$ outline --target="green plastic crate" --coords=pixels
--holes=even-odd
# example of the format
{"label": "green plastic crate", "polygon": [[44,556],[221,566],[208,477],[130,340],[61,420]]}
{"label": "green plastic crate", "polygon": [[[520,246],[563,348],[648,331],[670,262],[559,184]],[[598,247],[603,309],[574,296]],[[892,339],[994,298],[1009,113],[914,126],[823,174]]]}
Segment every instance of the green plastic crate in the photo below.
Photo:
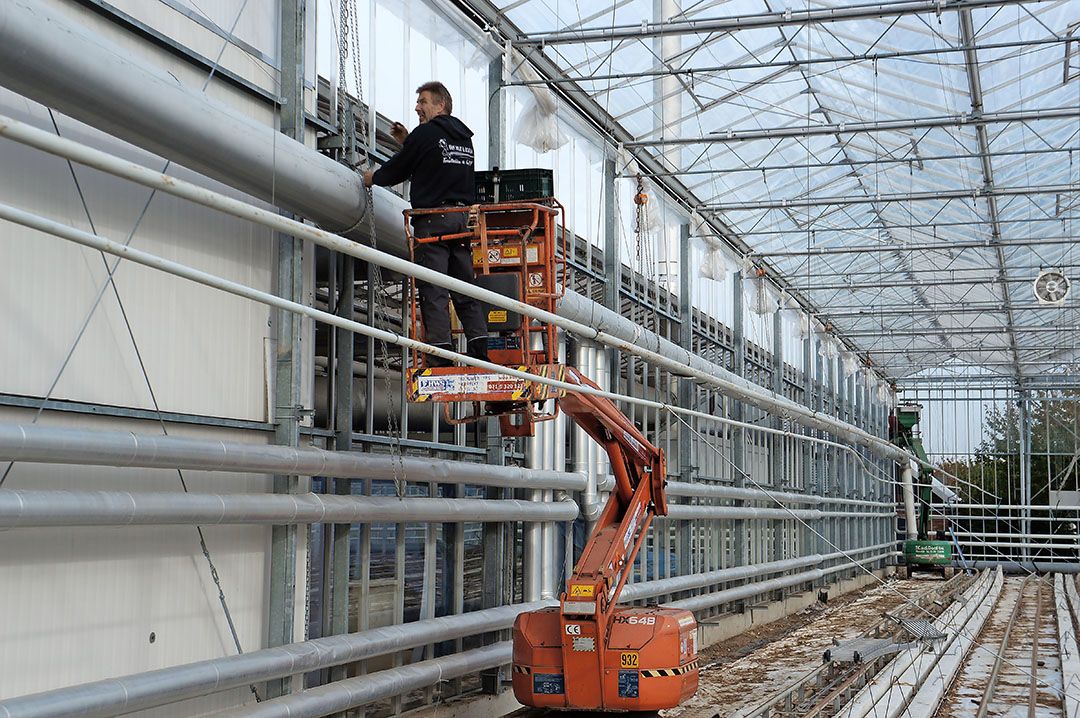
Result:
{"label": "green plastic crate", "polygon": [[552,170],[538,168],[507,170],[496,168],[490,171],[479,171],[475,173],[476,197],[478,203],[487,204],[503,202],[536,200],[554,197],[553,174]]}

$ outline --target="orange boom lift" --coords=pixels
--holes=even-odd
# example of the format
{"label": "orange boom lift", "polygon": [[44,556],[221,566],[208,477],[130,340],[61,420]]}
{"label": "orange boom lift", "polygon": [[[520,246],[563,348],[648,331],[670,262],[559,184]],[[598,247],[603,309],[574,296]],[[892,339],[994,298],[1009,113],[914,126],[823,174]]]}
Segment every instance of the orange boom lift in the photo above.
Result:
{"label": "orange boom lift", "polygon": [[[608,399],[471,367],[427,367],[425,355],[414,351],[408,376],[410,401],[444,403],[444,415],[451,424],[497,415],[505,436],[532,436],[536,422],[554,419],[560,409],[606,449],[616,484],[557,606],[518,615],[513,632],[513,690],[518,700],[526,706],[589,710],[648,711],[674,707],[695,694],[698,683],[695,619],[690,611],[656,607],[618,606],[618,600],[653,517],[668,513],[665,495],[666,468],[663,451],[649,443],[633,423]],[[566,230],[557,224],[563,208],[553,199],[434,210],[469,212],[469,230],[478,285],[553,313],[559,296],[566,252]],[[579,386],[597,388],[593,382],[573,368],[558,364],[555,327],[497,307],[488,307],[489,355],[493,362]],[[412,337],[422,337],[414,281],[411,296]],[[426,210],[405,211],[410,246],[430,240],[411,237],[408,217]],[[453,404],[471,405],[462,418],[454,415]]]}

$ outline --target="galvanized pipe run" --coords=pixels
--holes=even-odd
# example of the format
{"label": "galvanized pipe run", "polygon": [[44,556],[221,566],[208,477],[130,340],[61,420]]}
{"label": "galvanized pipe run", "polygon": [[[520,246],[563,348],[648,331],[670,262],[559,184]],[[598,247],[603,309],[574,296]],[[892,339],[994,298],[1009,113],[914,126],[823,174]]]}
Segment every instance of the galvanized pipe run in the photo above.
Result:
{"label": "galvanized pipe run", "polygon": [[817,580],[833,573],[881,561],[897,554],[893,551],[888,551],[869,557],[823,569],[819,569],[769,580],[747,584],[734,588],[664,604],[669,607],[679,608],[695,611],[705,610],[726,603],[751,598],[763,593]]}
{"label": "galvanized pipe run", "polygon": [[752,507],[674,504],[670,506],[666,518],[676,520],[706,519],[710,520],[733,519],[772,519],[776,520],[793,519],[807,521],[832,518],[886,517],[894,515],[892,511],[871,512],[867,511],[825,511],[814,509],[760,508]]}
{"label": "galvanized pipe run", "polygon": [[649,331],[637,323],[578,294],[568,291],[558,305],[559,316],[580,325],[588,326],[590,331],[597,334],[597,341],[641,357],[673,373],[719,389],[722,393],[780,417],[796,421],[807,427],[829,432],[839,439],[864,446],[877,455],[900,462],[910,460],[910,456],[887,441],[846,422],[813,410],[768,390]]}
{"label": "galvanized pipe run", "polygon": [[519,613],[551,606],[556,602],[537,602],[514,605],[378,628],[356,633],[328,637],[93,682],[5,700],[0,705],[0,718],[107,718],[223,691],[232,688],[349,663],[424,645],[509,628]]}
{"label": "galvanized pipe run", "polygon": [[0,423],[0,460],[39,463],[175,469],[316,476],[351,479],[391,480],[395,478],[395,464],[401,462],[400,470],[407,480],[419,482],[464,483],[476,485],[581,491],[587,487],[582,474],[405,456],[396,460],[388,455],[352,452],[333,452],[315,448],[300,448],[109,431]]}
{"label": "galvanized pipe run", "polygon": [[[422,267],[405,260],[172,177],[167,177],[146,168],[4,117],[0,117],[0,135],[63,157],[296,237],[310,240],[316,244],[511,310],[641,358],[651,364],[680,376],[685,376],[770,413],[797,421],[807,427],[828,432],[843,440],[865,446],[876,454],[899,461],[907,460],[908,455],[888,442],[846,422],[813,410],[755,384],[645,329],[634,322],[569,290],[559,303],[558,314],[552,314]],[[7,218],[14,220],[15,208],[9,208]]]}
{"label": "galvanized pipe run", "polygon": [[668,496],[675,496],[739,500],[791,504],[805,504],[810,505],[833,504],[881,506],[880,502],[866,500],[814,495],[739,487],[674,481],[669,481],[666,486]]}
{"label": "galvanized pipe run", "polygon": [[626,602],[691,590],[715,584],[737,580],[746,580],[774,573],[780,573],[818,565],[828,561],[846,558],[845,553],[849,556],[855,556],[891,547],[894,543],[890,542],[848,551],[843,553],[817,554],[765,563],[725,568],[705,573],[684,575],[638,583],[630,584],[624,587],[620,600]]}
{"label": "galvanized pipe run", "polygon": [[278,698],[244,706],[217,714],[221,718],[314,718],[342,712],[380,700],[437,684],[441,681],[477,673],[483,670],[510,663],[512,656],[512,641],[498,643],[397,668],[387,669],[370,674],[346,679]]}
{"label": "galvanized pipe run", "polygon": [[570,499],[540,504],[517,500],[376,497],[315,494],[201,494],[177,492],[136,493],[123,491],[61,491],[0,490],[0,528],[63,526],[361,523],[447,523],[515,521],[570,521],[578,516],[577,505]]}
{"label": "galvanized pipe run", "polygon": [[896,17],[914,14],[939,14],[960,8],[989,8],[1012,4],[1016,0],[902,0],[891,2],[878,2],[806,9],[790,8],[769,12],[723,17],[711,17],[604,27],[582,28],[530,33],[514,44],[541,46],[568,43],[609,42],[623,40],[639,41],[643,38],[670,35],[727,33],[764,28],[813,25],[844,21],[884,17]]}
{"label": "galvanized pipe run", "polygon": [[[38,148],[63,146],[79,157],[103,159],[103,166],[126,167],[134,179],[161,190],[189,198],[269,226],[286,233],[311,239],[316,243],[373,262],[507,309],[548,322],[640,357],[650,363],[717,388],[752,405],[867,447],[870,451],[899,462],[913,457],[890,443],[852,425],[774,394],[648,331],[638,325],[569,291],[563,298],[561,307],[574,297],[597,308],[594,315],[608,314],[607,321],[630,339],[558,316],[412,263],[182,181],[157,174],[139,166],[0,116],[0,136],[20,137]],[[644,399],[611,394],[475,359],[390,332],[344,318],[258,290],[7,205],[0,205],[0,217],[86,246],[240,296],[395,344],[504,374],[583,393],[588,393],[732,424],[728,419]],[[809,441],[822,440],[776,429],[749,426],[759,431],[777,433]],[[673,353],[673,358],[641,346],[642,340],[654,340],[658,348]]]}
{"label": "galvanized pipe run", "polygon": [[101,130],[266,201],[340,231],[360,225],[365,216],[367,196],[357,174],[345,166],[278,132],[275,128],[210,97],[195,88],[184,87],[175,76],[136,59],[120,47],[98,37],[46,3],[11,0],[0,5],[0,84]]}

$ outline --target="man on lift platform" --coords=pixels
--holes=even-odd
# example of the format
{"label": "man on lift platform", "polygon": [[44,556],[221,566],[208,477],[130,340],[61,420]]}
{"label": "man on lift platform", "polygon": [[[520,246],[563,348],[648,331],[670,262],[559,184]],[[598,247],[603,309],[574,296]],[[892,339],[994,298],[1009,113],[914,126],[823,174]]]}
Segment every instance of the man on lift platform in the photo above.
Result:
{"label": "man on lift platform", "polygon": [[[521,304],[492,308],[487,318],[492,334],[489,347],[490,361],[515,369],[516,376],[477,367],[434,367],[414,350],[409,377],[409,401],[443,403],[449,424],[480,420],[485,415],[498,414],[503,436],[531,436],[536,422],[554,419],[560,410],[606,451],[615,481],[611,494],[556,606],[518,615],[513,632],[513,690],[519,702],[532,707],[583,710],[633,711],[669,709],[692,697],[698,686],[697,625],[692,612],[663,606],[619,606],[619,596],[632,571],[653,517],[666,515],[666,464],[663,450],[651,444],[637,426],[580,371],[559,361],[555,326],[524,310],[523,304],[552,314],[566,281],[560,281],[567,254],[567,232],[561,223],[562,205],[529,189],[526,196],[468,208],[468,235],[473,249],[472,260],[481,284]],[[478,409],[463,418],[449,409],[456,404],[471,404]],[[415,300],[410,308],[412,337],[419,336]],[[562,386],[552,386],[531,377],[557,380]],[[520,423],[509,423],[509,414],[518,415]],[[486,403],[489,411],[479,412],[479,404]]]}
{"label": "man on lift platform", "polygon": [[[364,172],[364,185],[392,186],[407,180],[411,181],[410,201],[414,209],[469,206],[475,204],[474,154],[471,130],[460,120],[452,115],[452,99],[446,87],[440,82],[428,82],[417,88],[418,97],[415,109],[421,124],[410,133],[399,123],[394,123],[390,132],[404,146],[378,170]],[[460,210],[443,213],[420,213],[412,216],[413,234],[418,238],[454,236],[443,240],[416,244],[413,260],[421,265],[467,282],[475,282],[470,239],[464,235],[468,214]],[[487,323],[483,308],[477,300],[425,282],[418,282],[419,304],[424,323],[426,343],[453,351],[448,301],[452,300],[466,336],[468,356],[487,360]],[[451,366],[450,360],[430,355],[426,360],[429,367]]]}

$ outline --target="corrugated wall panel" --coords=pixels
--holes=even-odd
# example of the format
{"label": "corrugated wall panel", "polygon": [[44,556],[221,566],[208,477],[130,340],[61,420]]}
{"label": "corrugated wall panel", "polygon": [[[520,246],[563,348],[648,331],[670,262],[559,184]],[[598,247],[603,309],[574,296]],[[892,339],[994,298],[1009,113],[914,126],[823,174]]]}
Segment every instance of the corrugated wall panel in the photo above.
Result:
{"label": "corrugated wall panel", "polygon": [[[0,614],[7,617],[0,630],[0,698],[235,653],[233,642],[194,526],[87,528],[17,529],[0,533]],[[243,649],[263,647],[266,621],[265,590],[269,575],[269,526],[213,526],[204,528],[206,540],[223,585]],[[176,471],[28,464],[15,464],[4,488],[85,488],[144,491],[181,490]],[[271,486],[267,476],[189,471],[183,474],[191,492],[263,492]],[[152,422],[53,414],[41,420],[50,424],[159,433]],[[233,441],[262,442],[268,437],[257,432],[178,426],[169,428],[172,434]],[[0,421],[30,422],[32,415],[28,410],[0,410]],[[191,715],[177,706],[157,715]],[[214,699],[215,705],[237,699],[229,693]]]}
{"label": "corrugated wall panel", "polygon": [[[264,342],[270,335],[267,307],[124,261],[115,272],[116,287],[162,410],[266,420]],[[9,268],[10,278],[0,289],[5,305],[5,319],[0,325],[0,392],[45,396],[106,278],[102,255],[50,236],[7,224],[0,228],[0,265]],[[274,244],[269,230],[157,193],[134,235],[132,246],[265,290],[272,290]],[[152,403],[117,298],[109,288],[53,393],[53,397],[152,409]],[[10,204],[89,231],[90,227],[65,161],[7,142],[0,143],[0,164],[21,167],[23,172],[0,175],[0,194]],[[149,190],[76,166],[96,232],[116,241],[126,241],[150,195]],[[0,110],[49,128],[47,113],[38,106],[20,113],[15,95],[0,94]],[[92,139],[95,134],[60,116],[61,133],[80,139]],[[186,179],[196,178],[178,166],[170,171]],[[143,156],[149,166],[165,166],[162,161]],[[111,150],[118,143],[94,142]]]}
{"label": "corrugated wall panel", "polygon": [[[61,0],[51,0],[50,4],[92,26],[109,42],[119,42],[129,49],[142,53],[150,50],[145,41],[133,36],[107,16],[113,10],[174,41],[210,62],[218,61],[220,67],[273,94],[277,94],[277,77],[279,37],[279,11],[277,2],[244,2],[240,0],[219,0],[208,3],[199,3],[200,10],[190,3],[179,0],[165,0],[161,2],[146,2],[142,0],[110,0],[105,9],[97,12],[80,4]],[[228,30],[235,27],[230,37]]]}
{"label": "corrugated wall panel", "polygon": [[[2,698],[234,653],[235,649],[194,527],[122,527],[0,531],[0,680]],[[116,273],[116,285],[160,407],[165,411],[267,421],[265,343],[272,334],[268,308],[125,262]],[[0,223],[0,261],[6,280],[0,284],[0,392],[35,397],[45,395],[106,276],[101,256],[65,241]],[[134,238],[133,246],[268,291],[273,291],[277,240],[266,230],[164,195],[156,195]],[[153,405],[118,302],[110,290],[93,316],[52,397],[151,410]],[[204,531],[245,651],[266,646],[270,527],[209,527]],[[66,162],[0,139],[0,167],[18,169],[0,173],[0,201],[85,229],[91,229]],[[177,472],[16,464],[4,488],[69,488],[179,491]],[[97,232],[113,240],[127,239],[150,191],[81,167],[75,167]],[[141,61],[167,69],[182,85],[199,89],[207,72],[123,30],[119,25],[77,3],[51,0],[108,42],[116,43]],[[220,34],[182,13],[182,0],[158,3],[118,0],[113,6],[213,60],[224,44]],[[278,57],[278,3],[249,2],[234,34],[270,59]],[[57,114],[61,134],[154,168],[165,167],[163,160]],[[184,472],[191,491],[269,491],[269,476]],[[276,69],[231,45],[222,56],[222,67],[276,95]],[[275,123],[272,104],[215,79],[206,94],[270,125]],[[205,716],[251,697],[244,688],[136,715]],[[41,422],[160,434],[158,423],[49,412]],[[0,112],[52,131],[49,115],[43,107],[0,88]],[[169,433],[256,443],[271,440],[267,433],[170,424]],[[168,172],[250,202],[251,198],[175,165]],[[0,421],[31,422],[34,411],[0,407]],[[231,23],[243,0],[206,5]],[[304,256],[306,297],[311,300],[313,254],[309,247]],[[304,606],[306,571],[297,572],[296,606]],[[297,565],[306,566],[306,532],[302,532]],[[305,339],[303,361],[310,367],[313,345]],[[304,611],[296,619],[296,636],[303,637]],[[304,383],[304,402],[310,403],[310,382]]]}

